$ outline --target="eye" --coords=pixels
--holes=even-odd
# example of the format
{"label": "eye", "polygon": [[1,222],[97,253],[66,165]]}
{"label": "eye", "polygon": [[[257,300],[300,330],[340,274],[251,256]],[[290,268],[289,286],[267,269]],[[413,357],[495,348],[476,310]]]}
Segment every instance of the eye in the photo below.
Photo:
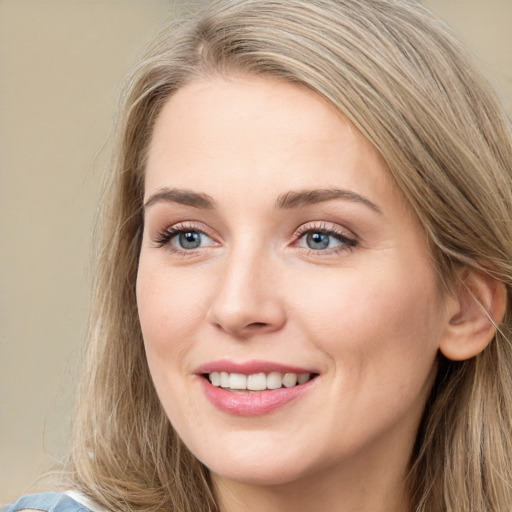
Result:
{"label": "eye", "polygon": [[170,240],[170,242],[172,245],[181,249],[195,249],[200,247],[207,243],[209,239],[205,234],[198,231],[181,231],[174,235]]}
{"label": "eye", "polygon": [[162,247],[167,246],[172,252],[188,252],[205,247],[217,245],[214,240],[201,230],[194,227],[190,227],[182,225],[175,225],[167,228],[158,234],[158,235],[154,240],[155,247]]}
{"label": "eye", "polygon": [[326,233],[322,232],[310,232],[305,235],[304,239],[306,244],[308,248],[315,250],[323,250],[333,246],[340,246],[340,241],[336,239],[332,236]]}
{"label": "eye", "polygon": [[295,245],[313,252],[324,253],[337,253],[355,246],[358,242],[352,236],[343,232],[339,229],[334,227],[327,227],[324,225],[320,226],[305,226],[301,227],[297,234],[297,241]]}

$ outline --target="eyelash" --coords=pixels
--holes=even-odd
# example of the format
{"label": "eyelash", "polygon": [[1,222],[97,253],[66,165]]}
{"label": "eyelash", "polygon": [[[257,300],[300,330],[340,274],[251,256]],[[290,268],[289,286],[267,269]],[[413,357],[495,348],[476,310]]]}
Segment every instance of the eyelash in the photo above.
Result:
{"label": "eyelash", "polygon": [[[317,256],[338,254],[350,250],[358,244],[357,240],[349,236],[342,231],[333,227],[328,227],[325,223],[317,224],[312,223],[301,226],[294,234],[295,241],[292,245],[296,246],[307,234],[316,233],[324,234],[332,237],[341,242],[340,246],[329,249],[323,250],[307,248],[301,248],[309,254],[317,255]],[[181,223],[176,225],[168,227],[161,231],[154,240],[155,247],[160,248],[167,246],[172,253],[177,253],[185,255],[192,255],[200,248],[190,249],[182,249],[170,245],[170,241],[176,236],[183,233],[190,232],[198,233],[213,239],[204,230],[200,229],[194,224]]]}
{"label": "eyelash", "polygon": [[321,233],[332,237],[341,242],[341,245],[330,249],[322,250],[307,248],[303,249],[308,252],[306,253],[318,256],[326,255],[334,255],[349,251],[359,244],[357,240],[341,230],[335,227],[330,227],[323,223],[317,224],[314,223],[301,226],[294,234],[296,241],[293,243],[296,244],[308,234],[315,233]]}
{"label": "eyelash", "polygon": [[180,234],[190,232],[199,233],[208,237],[211,238],[203,229],[199,229],[195,224],[181,223],[176,225],[170,226],[161,231],[154,240],[154,245],[158,248],[168,246],[168,249],[173,253],[180,253],[186,255],[191,255],[198,249],[182,249],[170,245],[170,241],[176,236]]}

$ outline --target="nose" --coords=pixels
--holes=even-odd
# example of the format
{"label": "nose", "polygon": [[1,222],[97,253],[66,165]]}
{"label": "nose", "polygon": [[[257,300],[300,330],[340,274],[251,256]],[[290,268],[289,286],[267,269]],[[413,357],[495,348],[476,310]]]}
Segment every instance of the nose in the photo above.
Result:
{"label": "nose", "polygon": [[253,335],[271,333],[277,331],[282,328],[286,321],[286,313],[280,285],[279,270],[271,258],[260,253],[251,253],[246,250],[244,254],[234,253],[226,259],[216,281],[216,286],[207,315],[207,320],[217,328],[239,338],[247,338]]}

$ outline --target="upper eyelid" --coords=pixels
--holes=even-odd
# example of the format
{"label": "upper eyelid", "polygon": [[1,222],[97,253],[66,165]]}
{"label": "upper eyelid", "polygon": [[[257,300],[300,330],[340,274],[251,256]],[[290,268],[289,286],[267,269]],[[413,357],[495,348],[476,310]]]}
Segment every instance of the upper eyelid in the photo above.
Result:
{"label": "upper eyelid", "polygon": [[194,221],[181,221],[166,226],[166,227],[158,231],[158,233],[162,233],[170,231],[174,231],[178,232],[183,231],[196,231],[204,234],[211,237],[211,230],[207,226],[202,223],[198,223]]}
{"label": "upper eyelid", "polygon": [[347,238],[353,239],[357,239],[356,234],[351,230],[345,227],[339,225],[335,223],[328,223],[324,221],[320,221],[317,223],[314,221],[305,223],[300,226],[295,231],[295,236],[303,235],[305,233],[317,230],[322,232],[338,234]]}

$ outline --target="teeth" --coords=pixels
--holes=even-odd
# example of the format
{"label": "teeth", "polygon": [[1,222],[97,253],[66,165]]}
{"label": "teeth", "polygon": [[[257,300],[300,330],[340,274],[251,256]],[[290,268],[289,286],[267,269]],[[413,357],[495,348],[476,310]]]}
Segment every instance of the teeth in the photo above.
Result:
{"label": "teeth", "polygon": [[242,374],[235,373],[231,373],[229,377],[229,388],[234,389],[240,390],[247,389],[247,376]]}
{"label": "teeth", "polygon": [[278,389],[282,387],[290,388],[296,385],[304,384],[310,380],[312,376],[310,373],[297,374],[295,373],[288,373],[284,374],[277,372],[272,372],[268,374],[262,373],[247,375],[238,373],[218,372],[210,372],[209,379],[212,385],[228,389],[239,390],[261,391],[267,389]]}
{"label": "teeth", "polygon": [[268,375],[267,380],[267,388],[270,389],[278,389],[282,387],[282,374],[277,372],[273,372]]}
{"label": "teeth", "polygon": [[310,378],[310,374],[306,373],[307,374],[299,374],[298,377],[298,384],[303,384],[307,382]]}
{"label": "teeth", "polygon": [[225,372],[221,372],[220,375],[220,386],[225,388],[229,388],[229,373]]}
{"label": "teeth", "polygon": [[266,389],[267,385],[267,379],[265,373],[260,373],[258,374],[252,374],[247,377],[247,389],[256,391],[258,390],[262,390]]}
{"label": "teeth", "polygon": [[282,381],[284,386],[288,388],[295,386],[297,382],[297,375],[294,373],[288,373],[286,374],[285,374]]}
{"label": "teeth", "polygon": [[210,373],[210,380],[213,385],[218,387],[221,383],[220,373],[218,372],[214,372]]}

